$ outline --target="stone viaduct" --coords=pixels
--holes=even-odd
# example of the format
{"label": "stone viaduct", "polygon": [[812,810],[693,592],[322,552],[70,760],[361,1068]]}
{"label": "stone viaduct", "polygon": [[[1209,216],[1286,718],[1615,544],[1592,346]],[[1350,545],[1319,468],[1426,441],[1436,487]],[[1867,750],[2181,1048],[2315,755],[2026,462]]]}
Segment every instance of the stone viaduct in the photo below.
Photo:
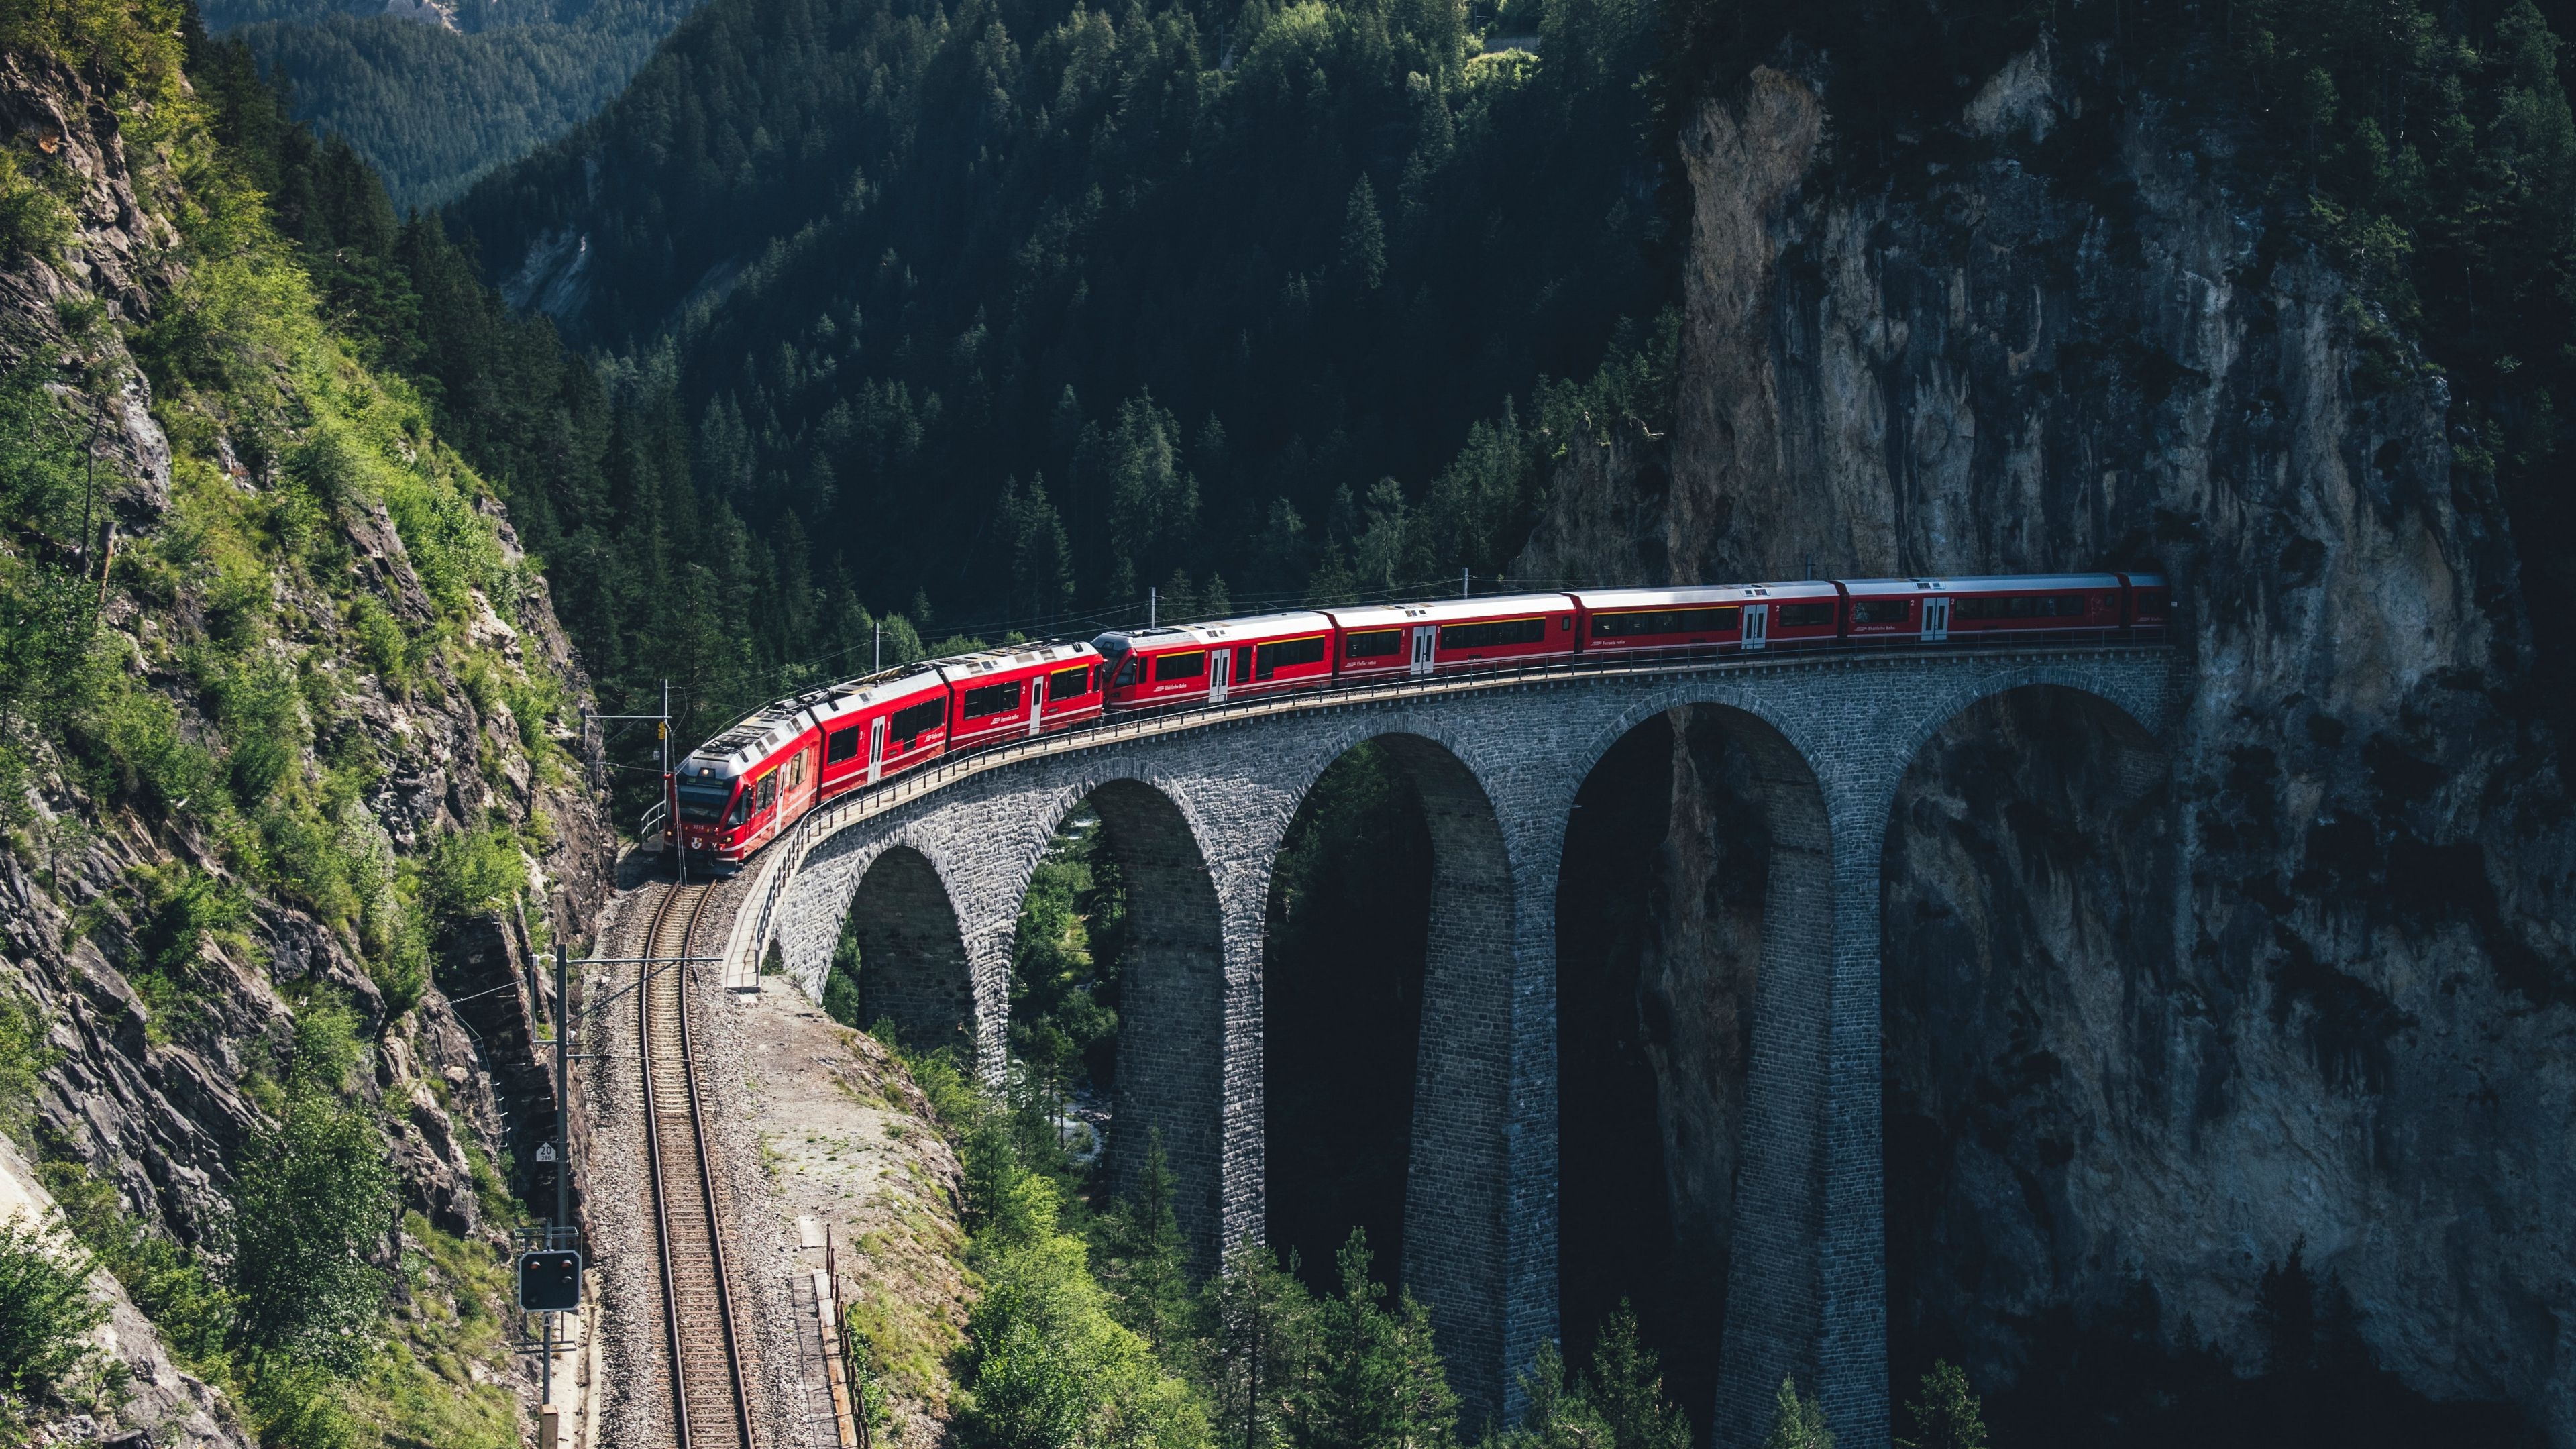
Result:
{"label": "stone viaduct", "polygon": [[1408,1284],[1427,1301],[1470,1421],[1519,1411],[1518,1377],[1557,1330],[1558,1147],[1555,911],[1568,814],[1589,771],[1625,733],[1674,708],[1712,706],[1751,759],[1771,841],[1715,1425],[1719,1446],[1758,1445],[1784,1373],[1820,1393],[1842,1445],[1882,1449],[1889,1443],[1881,1126],[1880,864],[1890,808],[1907,767],[1941,725],[1975,702],[2018,688],[2069,688],[2105,701],[2104,726],[2138,745],[2162,734],[2176,706],[2172,651],[2154,646],[1755,656],[1718,663],[1434,679],[1234,704],[1042,738],[942,765],[820,809],[759,859],[727,951],[731,980],[745,986],[773,943],[791,974],[818,995],[845,918],[858,934],[871,1003],[909,1031],[962,1032],[990,1073],[1001,1067],[1012,937],[1026,888],[1059,823],[1087,797],[1102,816],[1131,892],[1111,1166],[1120,1179],[1136,1171],[1147,1127],[1159,1129],[1179,1185],[1177,1213],[1201,1263],[1264,1223],[1263,941],[1272,863],[1305,792],[1355,744],[1378,740],[1418,789],[1435,855],[1402,1250]]}

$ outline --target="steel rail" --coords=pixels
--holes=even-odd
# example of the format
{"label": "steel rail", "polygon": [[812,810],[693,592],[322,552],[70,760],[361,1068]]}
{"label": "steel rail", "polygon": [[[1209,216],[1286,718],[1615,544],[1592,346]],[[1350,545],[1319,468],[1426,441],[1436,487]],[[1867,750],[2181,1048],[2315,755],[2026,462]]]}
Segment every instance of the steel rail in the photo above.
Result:
{"label": "steel rail", "polygon": [[[638,992],[639,1042],[647,1150],[669,1351],[674,1439],[678,1449],[755,1449],[750,1407],[723,1248],[723,1232],[694,1067],[685,971],[647,971],[650,988]],[[673,888],[656,908],[646,947],[653,957],[686,958],[712,888],[702,885]],[[720,1347],[726,1364],[716,1383],[730,1390],[732,1414],[691,1415],[691,1392],[709,1397],[708,1375],[691,1374],[687,1360]],[[714,1334],[697,1305],[683,1306],[683,1253],[695,1252],[712,1281]],[[671,1052],[681,1113],[665,1114],[658,1099],[662,1090],[675,1088],[671,1080],[656,1081],[654,1059],[658,1048]],[[675,1205],[669,1180],[674,1166],[697,1174],[696,1202]],[[666,1153],[662,1133],[684,1126],[688,1137],[685,1150]],[[677,939],[664,951],[666,929],[685,898]],[[668,1020],[656,1021],[656,998],[663,997]],[[685,1240],[674,1246],[675,1219]]]}
{"label": "steel rail", "polygon": [[2166,630],[2018,630],[2010,643],[1956,640],[1926,644],[1907,637],[1876,641],[1773,641],[1765,651],[1748,652],[1732,646],[1625,651],[1609,655],[1580,655],[1533,665],[1457,666],[1433,674],[1354,679],[1330,677],[1308,684],[1252,691],[1240,699],[1115,711],[1090,724],[1031,736],[1015,736],[967,748],[872,786],[856,786],[818,803],[761,848],[767,856],[751,891],[758,909],[737,915],[726,949],[728,980],[748,949],[753,980],[778,902],[806,856],[823,838],[973,776],[1026,760],[1091,750],[1118,743],[1265,717],[1386,701],[1571,683],[1605,677],[1692,676],[1872,664],[1908,658],[2009,660],[2022,657],[2059,658],[2090,653],[2126,656],[2171,652]]}

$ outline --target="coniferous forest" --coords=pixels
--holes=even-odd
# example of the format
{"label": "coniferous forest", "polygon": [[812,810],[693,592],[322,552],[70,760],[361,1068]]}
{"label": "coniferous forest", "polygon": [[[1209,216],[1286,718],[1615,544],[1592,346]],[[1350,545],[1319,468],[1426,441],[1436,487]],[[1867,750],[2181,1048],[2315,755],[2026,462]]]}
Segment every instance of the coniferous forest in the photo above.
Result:
{"label": "coniferous forest", "polygon": [[346,141],[377,170],[398,207],[433,207],[450,200],[484,174],[564,134],[607,103],[692,7],[692,0],[600,0],[523,9],[489,0],[365,6],[310,0],[221,0],[202,9],[207,28],[241,40],[285,89],[296,117]]}

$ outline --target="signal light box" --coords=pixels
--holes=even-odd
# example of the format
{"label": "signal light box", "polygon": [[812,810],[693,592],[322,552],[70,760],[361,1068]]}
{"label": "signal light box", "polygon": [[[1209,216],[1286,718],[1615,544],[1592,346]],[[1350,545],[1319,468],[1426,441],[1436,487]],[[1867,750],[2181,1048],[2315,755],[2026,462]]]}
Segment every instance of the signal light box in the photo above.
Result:
{"label": "signal light box", "polygon": [[518,1257],[518,1302],[522,1310],[552,1312],[577,1311],[580,1305],[582,1260],[578,1251],[555,1250],[525,1252]]}

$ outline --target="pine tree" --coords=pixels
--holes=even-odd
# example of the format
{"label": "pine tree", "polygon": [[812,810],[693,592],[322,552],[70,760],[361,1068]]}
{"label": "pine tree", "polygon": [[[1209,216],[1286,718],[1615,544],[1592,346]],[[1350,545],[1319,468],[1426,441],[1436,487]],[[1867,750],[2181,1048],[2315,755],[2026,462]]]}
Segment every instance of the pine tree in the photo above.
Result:
{"label": "pine tree", "polygon": [[1630,1303],[1624,1298],[1599,1331],[1585,1388],[1586,1395],[1610,1429],[1615,1449],[1690,1449],[1693,1434],[1686,1414],[1664,1397],[1657,1356],[1639,1340],[1636,1316]]}
{"label": "pine tree", "polygon": [[1914,1437],[1895,1441],[1904,1449],[1987,1449],[1986,1430],[1981,1417],[1981,1407],[1962,1368],[1945,1361],[1937,1361],[1930,1372],[1922,1377],[1918,1397],[1906,1406],[1913,1423]]}
{"label": "pine tree", "polygon": [[1393,1449],[1445,1449],[1456,1442],[1459,1400],[1446,1379],[1445,1364],[1438,1353],[1428,1307],[1406,1290],[1401,1290],[1389,1349],[1394,1414]]}
{"label": "pine tree", "polygon": [[1133,1195],[1117,1202],[1103,1224],[1106,1249],[1101,1277],[1118,1299],[1114,1316],[1146,1341],[1157,1355],[1170,1355],[1182,1344],[1193,1325],[1186,1251],[1173,1208],[1173,1184],[1159,1129],[1149,1131],[1147,1155]]}
{"label": "pine tree", "polygon": [[1347,203],[1340,255],[1343,270],[1368,290],[1375,290],[1383,284],[1386,268],[1384,229],[1370,181],[1364,174],[1354,184]]}
{"label": "pine tree", "polygon": [[1819,1400],[1800,1395],[1793,1377],[1784,1376],[1776,1397],[1774,1422],[1764,1442],[1764,1449],[1833,1449],[1834,1438]]}
{"label": "pine tree", "polygon": [[1554,1343],[1542,1343],[1531,1369],[1520,1378],[1528,1406],[1522,1421],[1502,1435],[1497,1449],[1612,1449],[1613,1433],[1579,1383],[1569,1386],[1563,1359]]}
{"label": "pine tree", "polygon": [[1225,1272],[1206,1289],[1204,1312],[1212,1361],[1208,1375],[1216,1402],[1211,1428],[1218,1449],[1270,1449],[1285,1442],[1291,1399],[1304,1388],[1311,1347],[1312,1305],[1303,1287],[1269,1250],[1247,1235],[1229,1257]]}
{"label": "pine tree", "polygon": [[1370,1276],[1371,1255],[1363,1230],[1355,1227],[1336,1257],[1342,1292],[1316,1304],[1315,1346],[1318,1359],[1311,1389],[1301,1403],[1299,1438],[1305,1449],[1375,1449],[1393,1437],[1392,1324],[1379,1302],[1386,1290]]}

